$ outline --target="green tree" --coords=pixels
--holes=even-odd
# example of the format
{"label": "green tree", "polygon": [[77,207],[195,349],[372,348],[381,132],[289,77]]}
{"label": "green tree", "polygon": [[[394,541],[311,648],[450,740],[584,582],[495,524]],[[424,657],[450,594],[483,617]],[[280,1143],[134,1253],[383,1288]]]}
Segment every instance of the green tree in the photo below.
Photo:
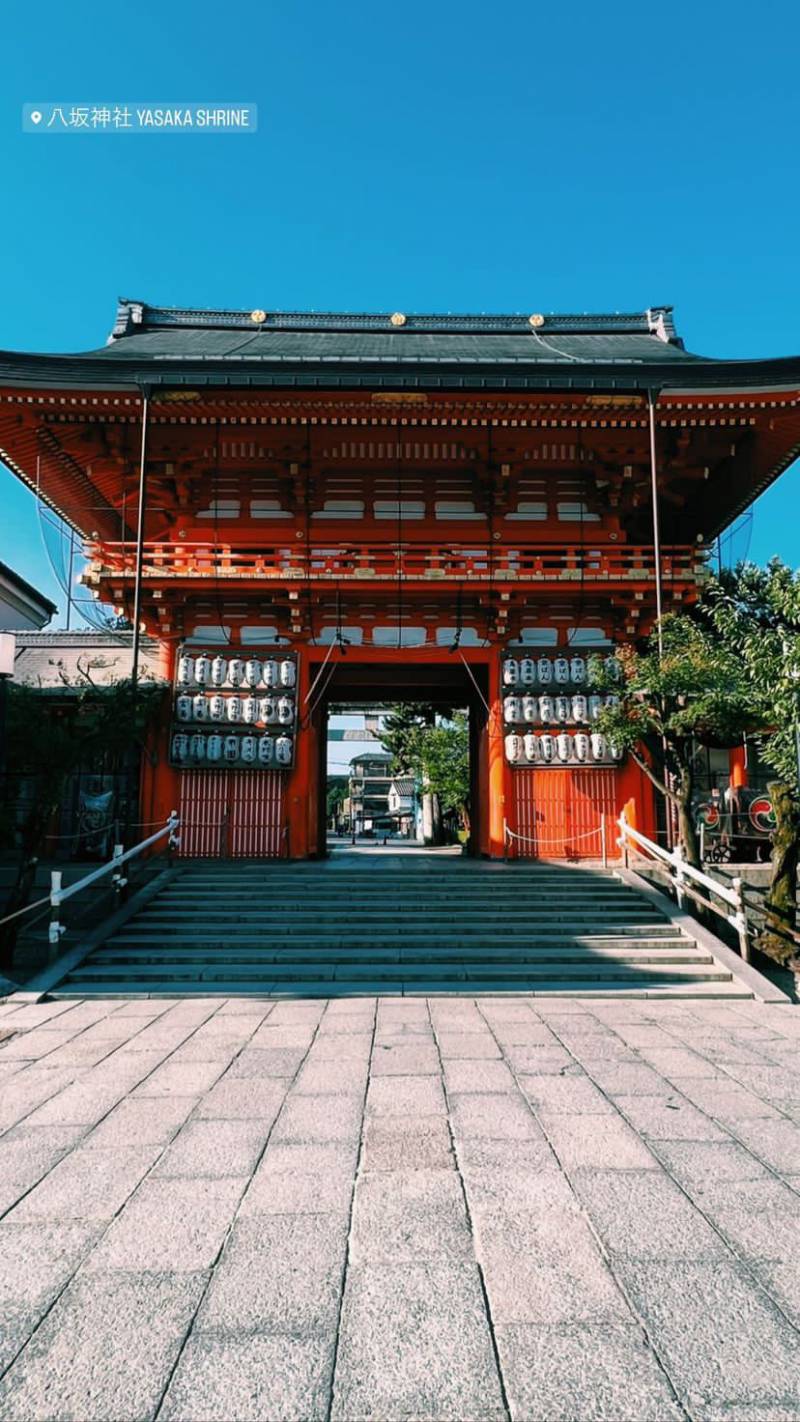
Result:
{"label": "green tree", "polygon": [[381,736],[383,743],[394,757],[394,768],[398,773],[412,774],[423,789],[423,797],[430,796],[434,842],[439,838],[442,814],[457,814],[468,820],[470,783],[469,764],[469,722],[465,713],[449,708],[436,708],[433,704],[399,704],[386,720]]}
{"label": "green tree", "polygon": [[790,933],[796,931],[798,858],[800,854],[800,786],[798,782],[797,726],[800,706],[800,575],[775,558],[764,569],[748,563],[723,574],[712,584],[704,601],[710,625],[742,669],[759,726],[755,736],[763,760],[777,773],[769,788],[776,824],[772,842],[771,880],[766,899],[766,922],[757,944],[769,957],[800,971],[800,959]]}
{"label": "green tree", "polygon": [[630,646],[619,651],[620,677],[615,679],[601,660],[591,658],[588,673],[592,688],[616,694],[618,704],[602,709],[596,728],[634,759],[677,815],[680,840],[684,856],[691,865],[699,866],[699,851],[692,810],[694,787],[693,747],[697,742],[722,745],[736,744],[754,723],[751,692],[739,658],[723,641],[712,626],[684,615],[669,615],[662,619],[662,651],[654,631],[642,652]]}
{"label": "green tree", "polygon": [[[17,786],[25,779],[25,808],[21,818],[10,794],[3,795],[4,817],[0,832],[7,845],[18,839],[19,849],[16,877],[3,914],[10,914],[27,905],[48,831],[62,800],[69,776],[94,757],[121,755],[133,745],[143,746],[146,733],[166,693],[163,685],[141,681],[135,691],[128,679],[98,686],[88,669],[78,683],[66,682],[56,698],[33,686],[13,684],[8,687],[6,738],[7,765],[20,775]],[[11,968],[18,924],[13,923],[0,930],[0,970]]]}

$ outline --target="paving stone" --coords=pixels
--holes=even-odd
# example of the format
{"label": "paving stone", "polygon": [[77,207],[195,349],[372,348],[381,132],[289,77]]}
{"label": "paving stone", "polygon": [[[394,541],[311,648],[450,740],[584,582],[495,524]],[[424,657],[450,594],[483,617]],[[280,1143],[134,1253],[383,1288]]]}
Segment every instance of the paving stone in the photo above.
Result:
{"label": "paving stone", "polygon": [[640,1327],[633,1325],[584,1325],[553,1327],[529,1325],[503,1325],[496,1330],[497,1344],[512,1422],[630,1422],[680,1422],[685,1415],[674,1400],[669,1383]]}
{"label": "paving stone", "polygon": [[614,1104],[645,1139],[666,1140],[726,1141],[731,1138],[719,1125],[677,1094],[669,1097],[623,1095],[616,1096]]}
{"label": "paving stone", "polygon": [[233,1079],[259,1077],[272,1077],[290,1079],[296,1075],[306,1055],[306,1049],[302,1047],[288,1048],[260,1048],[253,1046],[246,1046],[234,1060],[227,1074],[227,1079]]}
{"label": "paving stone", "polygon": [[152,1180],[143,1183],[115,1221],[89,1260],[87,1269],[187,1273],[210,1268],[217,1256],[234,1216],[246,1184],[245,1178]]}
{"label": "paving stone", "polygon": [[223,1067],[217,1062],[175,1062],[169,1059],[136,1088],[134,1097],[181,1096],[197,1096],[207,1091],[220,1076]]}
{"label": "paving stone", "polygon": [[199,1098],[180,1096],[169,1098],[151,1098],[129,1097],[119,1103],[86,1137],[86,1143],[90,1148],[123,1145],[167,1144],[194,1109]]}
{"label": "paving stone", "polygon": [[193,1333],[188,1340],[158,1415],[160,1422],[249,1422],[301,1418],[308,1422],[326,1418],[335,1343],[334,1336],[301,1338],[260,1333],[225,1337]]}
{"label": "paving stone", "polygon": [[371,1061],[371,1071],[374,1076],[438,1075],[440,1068],[439,1054],[435,1045],[427,1042],[394,1044],[376,1042]]}
{"label": "paving stone", "polygon": [[280,1143],[270,1140],[259,1168],[274,1173],[287,1171],[320,1175],[330,1172],[347,1171],[354,1177],[359,1148],[357,1141],[326,1143]]}
{"label": "paving stone", "polygon": [[494,1037],[487,1029],[481,1032],[438,1032],[438,1044],[443,1059],[489,1059],[501,1057],[501,1051]]}
{"label": "paving stone", "polygon": [[460,1181],[454,1170],[400,1170],[393,1172],[367,1172],[358,1177],[354,1198],[350,1245],[350,1261],[395,1264],[427,1258],[472,1258],[472,1243]]}
{"label": "paving stone", "polygon": [[250,1176],[264,1148],[270,1128],[262,1122],[236,1120],[232,1121],[195,1120],[185,1124],[153,1169],[153,1178]]}
{"label": "paving stone", "polygon": [[582,1116],[598,1114],[614,1114],[614,1107],[597,1087],[583,1073],[576,1071],[560,1075],[540,1076],[518,1075],[519,1085],[538,1114],[578,1114]]}
{"label": "paving stone", "polygon": [[719,1182],[711,1180],[699,1181],[691,1187],[692,1198],[730,1243],[737,1253],[745,1257],[779,1260],[792,1259],[800,1271],[800,1214],[797,1194],[785,1184],[773,1178]]}
{"label": "paving stone", "polygon": [[489,1140],[477,1138],[459,1138],[457,1145],[457,1156],[462,1173],[467,1177],[471,1171],[486,1169],[503,1171],[519,1167],[528,1172],[557,1169],[556,1159],[545,1137],[542,1135],[532,1140]]}
{"label": "paving stone", "polygon": [[684,1186],[689,1187],[710,1180],[719,1182],[752,1179],[769,1179],[767,1169],[744,1147],[735,1142],[657,1141],[653,1148],[670,1173]]}
{"label": "paving stone", "polygon": [[368,1074],[368,1063],[351,1059],[335,1062],[307,1062],[300,1072],[292,1088],[296,1095],[354,1095],[360,1098],[364,1095]]}
{"label": "paving stone", "polygon": [[586,1057],[582,1063],[587,1076],[599,1086],[607,1096],[613,1098],[619,1095],[671,1096],[675,1094],[675,1087],[649,1065],[641,1062],[601,1059]]}
{"label": "paving stone", "polygon": [[354,1175],[352,1167],[327,1168],[324,1172],[286,1169],[271,1169],[267,1157],[253,1176],[240,1208],[240,1218],[263,1214],[271,1215],[324,1214],[337,1211],[344,1215],[349,1213],[353,1191]]}
{"label": "paving stone", "polygon": [[682,1080],[680,1084],[682,1093],[701,1110],[714,1119],[724,1124],[735,1123],[741,1120],[763,1118],[780,1119],[779,1112],[774,1106],[728,1078],[711,1080]]}
{"label": "paving stone", "polygon": [[671,1047],[651,1048],[644,1048],[640,1050],[646,1061],[659,1073],[666,1078],[679,1081],[684,1078],[697,1079],[711,1078],[716,1079],[719,1075],[718,1065],[690,1050],[676,1045]]}
{"label": "paving stone", "polygon": [[277,1002],[271,1012],[269,1018],[271,1025],[295,1026],[299,1024],[317,1024],[322,1017],[326,1006],[324,1002],[305,1001]]}
{"label": "paving stone", "polygon": [[[59,1017],[66,1018],[68,1013],[70,1017],[78,1011],[79,1004],[67,1001],[54,1001],[50,1002],[32,1003],[14,1006],[14,1031],[27,1031]],[[78,1016],[75,1024],[76,1028],[87,1025],[85,1017]]]}
{"label": "paving stone", "polygon": [[470,1212],[477,1217],[482,1211],[497,1215],[504,1211],[516,1213],[552,1209],[556,1204],[574,1213],[575,1206],[571,1187],[550,1153],[542,1168],[534,1171],[529,1164],[517,1164],[514,1158],[506,1161],[503,1167],[497,1165],[467,1168],[464,1172],[464,1181]]}
{"label": "paving stone", "polygon": [[33,1331],[42,1315],[71,1277],[97,1237],[97,1227],[78,1223],[17,1225],[6,1222],[0,1224],[0,1370],[4,1370]]}
{"label": "paving stone", "polygon": [[446,1419],[480,1419],[485,1422],[506,1417],[477,1270],[474,1265],[428,1261],[409,1265],[356,1264],[348,1271],[331,1416],[337,1422],[360,1422],[376,1418],[442,1422]]}
{"label": "paving stone", "polygon": [[501,1140],[531,1140],[541,1137],[541,1129],[521,1094],[489,1093],[483,1095],[466,1094],[451,1096],[450,1101],[452,1128],[456,1138],[479,1138]]}
{"label": "paving stone", "polygon": [[416,1116],[412,1114],[365,1116],[361,1166],[364,1171],[384,1170],[393,1171],[408,1169],[453,1169],[455,1164],[446,1118],[439,1115]]}
{"label": "paving stone", "polygon": [[726,1257],[730,1253],[719,1236],[675,1183],[663,1174],[646,1171],[621,1172],[609,1170],[578,1171],[573,1178],[574,1187],[595,1229],[611,1254],[635,1258],[652,1258],[708,1259]]}
{"label": "paving stone", "polygon": [[372,1033],[349,1033],[340,1035],[332,1034],[316,1037],[306,1059],[309,1064],[332,1060],[339,1062],[350,1058],[360,1061],[369,1061],[372,1048]]}
{"label": "paving stone", "polygon": [[344,1035],[372,1031],[374,1020],[374,1011],[370,1009],[364,1012],[358,1013],[328,1015],[327,1010],[317,1030],[317,1035],[321,1037],[333,1035]]}
{"label": "paving stone", "polygon": [[746,1147],[780,1174],[790,1174],[800,1173],[800,1123],[783,1119],[760,1119],[737,1120],[732,1126],[735,1135]]}
{"label": "paving stone", "polygon": [[576,1069],[575,1059],[564,1049],[558,1046],[527,1046],[513,1045],[505,1049],[504,1056],[513,1071],[518,1074],[559,1075],[566,1070]]}
{"label": "paving stone", "polygon": [[274,1127],[274,1137],[275,1141],[321,1142],[341,1140],[357,1140],[360,1134],[363,1111],[361,1099],[350,1096],[306,1096],[290,1095]]}
{"label": "paving stone", "polygon": [[285,1081],[271,1078],[258,1078],[234,1080],[227,1076],[215,1084],[200,1102],[196,1113],[198,1118],[232,1120],[254,1120],[271,1125],[276,1118],[286,1096],[287,1086]]}
{"label": "paving stone", "polygon": [[534,1211],[479,1212],[474,1222],[477,1252],[483,1269],[494,1324],[527,1323],[631,1322],[630,1311],[574,1200],[567,1206],[557,1200]]}
{"label": "paving stone", "polygon": [[506,1063],[500,1060],[484,1059],[449,1059],[444,1065],[445,1082],[448,1092],[457,1093],[517,1092],[518,1088],[511,1072]]}
{"label": "paving stone", "polygon": [[722,1417],[746,1416],[745,1407],[750,1406],[752,1422],[779,1406],[793,1408],[795,1417],[800,1414],[800,1372],[797,1366],[796,1333],[741,1265],[723,1260],[695,1262],[683,1261],[620,1261],[618,1272],[645,1325],[649,1337],[688,1414],[700,1422],[717,1422]]}
{"label": "paving stone", "polygon": [[75,1145],[83,1136],[83,1127],[29,1127],[23,1123],[0,1137],[0,1213],[4,1213],[53,1168]]}
{"label": "paving stone", "polygon": [[23,1061],[34,1061],[45,1058],[70,1042],[80,1031],[79,1027],[72,1029],[41,1031],[26,1031],[5,1041],[0,1044],[0,1062],[16,1060]]}
{"label": "paving stone", "polygon": [[568,1170],[603,1168],[623,1171],[633,1169],[658,1169],[658,1162],[645,1143],[620,1116],[590,1115],[558,1115],[547,1113],[542,1119],[546,1136],[563,1169]]}
{"label": "paving stone", "polygon": [[748,1260],[749,1267],[770,1296],[790,1319],[796,1327],[800,1327],[800,1271],[796,1257],[789,1260],[767,1259]]}
{"label": "paving stone", "polygon": [[366,1113],[371,1116],[394,1116],[408,1114],[421,1116],[446,1115],[447,1109],[441,1082],[433,1077],[418,1076],[371,1078],[366,1099]]}
{"label": "paving stone", "polygon": [[205,1282],[203,1276],[147,1276],[81,1274],[60,1298],[32,1340],[0,1384],[0,1417],[12,1422],[48,1422],[59,1419],[69,1422],[137,1422],[154,1416]]}
{"label": "paving stone", "polygon": [[308,1050],[314,1040],[314,1026],[291,1026],[272,1025],[268,1019],[260,1024],[254,1032],[250,1032],[249,1019],[217,1016],[214,1020],[221,1027],[230,1027],[239,1021],[247,1023],[247,1038],[250,1048],[264,1050],[300,1049]]}
{"label": "paving stone", "polygon": [[216,1269],[197,1321],[197,1329],[252,1330],[255,1324],[260,1330],[295,1335],[311,1332],[333,1333],[336,1327],[347,1243],[347,1217],[330,1214],[265,1215],[239,1220],[233,1228]]}
{"label": "paving stone", "polygon": [[8,1128],[28,1118],[38,1117],[36,1124],[76,1124],[63,1120],[60,1108],[55,1109],[54,1119],[47,1120],[47,1113],[43,1111],[43,1105],[64,1093],[74,1081],[76,1069],[69,1067],[48,1067],[37,1064],[14,1073],[8,1080],[0,1085],[0,1130]]}
{"label": "paving stone", "polygon": [[62,1159],[15,1207],[6,1219],[15,1223],[43,1221],[106,1221],[111,1220],[138,1185],[152,1165],[158,1153],[158,1146],[135,1146],[91,1149],[81,1146]]}

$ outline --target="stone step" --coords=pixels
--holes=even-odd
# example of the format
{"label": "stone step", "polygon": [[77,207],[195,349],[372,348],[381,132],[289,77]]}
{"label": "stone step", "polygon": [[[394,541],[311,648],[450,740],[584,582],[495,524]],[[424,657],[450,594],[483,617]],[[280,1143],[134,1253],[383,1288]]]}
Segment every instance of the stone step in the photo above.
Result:
{"label": "stone step", "polygon": [[[178,934],[173,930],[169,935],[168,943],[161,937],[145,930],[139,931],[135,921],[133,928],[121,931],[110,941],[119,946],[176,947],[214,946],[227,952],[234,943],[239,947],[280,947],[293,948],[310,947],[349,948],[362,946],[367,948],[406,947],[416,946],[426,951],[457,946],[494,949],[505,939],[519,950],[527,943],[539,942],[545,937],[561,937],[568,942],[574,941],[574,934],[545,935],[535,931],[488,935],[482,931],[471,933],[460,926],[448,934],[418,936],[397,931],[365,934],[357,931],[327,933],[319,927],[312,933],[292,933],[285,930],[250,934],[226,935],[223,928],[210,925],[205,933]],[[621,925],[598,924],[595,932],[585,932],[579,937],[595,941],[599,938],[623,938],[674,937],[674,927],[666,921],[662,924]]]}
{"label": "stone step", "polygon": [[420,978],[441,983],[491,981],[500,976],[505,981],[546,981],[556,976],[563,982],[619,980],[642,983],[651,979],[673,983],[703,981],[730,981],[731,975],[726,970],[704,964],[675,967],[666,973],[661,965],[637,967],[611,961],[577,964],[559,963],[555,974],[552,965],[525,964],[514,970],[504,964],[501,972],[491,965],[471,966],[454,966],[445,974],[432,972],[430,964],[377,965],[284,965],[270,964],[266,973],[262,967],[254,965],[252,969],[241,968],[233,975],[228,964],[221,963],[217,969],[199,965],[172,966],[155,974],[129,966],[102,965],[98,963],[75,969],[69,974],[68,981],[126,981],[133,982],[199,980],[212,984],[221,980],[245,983],[252,981],[357,981],[364,980],[394,982],[414,981]]}
{"label": "stone step", "polygon": [[529,946],[524,950],[501,948],[494,950],[452,948],[432,954],[424,949],[330,949],[326,947],[299,949],[276,949],[266,945],[258,949],[243,949],[235,945],[218,952],[190,947],[118,947],[113,942],[93,955],[92,962],[144,964],[198,962],[237,964],[280,962],[431,963],[446,965],[451,962],[504,962],[517,963],[529,961],[583,961],[590,957],[601,961],[605,958],[635,962],[712,962],[711,956],[698,950],[687,940],[679,940],[664,948],[657,939],[655,945],[637,946],[624,943],[584,946]]}

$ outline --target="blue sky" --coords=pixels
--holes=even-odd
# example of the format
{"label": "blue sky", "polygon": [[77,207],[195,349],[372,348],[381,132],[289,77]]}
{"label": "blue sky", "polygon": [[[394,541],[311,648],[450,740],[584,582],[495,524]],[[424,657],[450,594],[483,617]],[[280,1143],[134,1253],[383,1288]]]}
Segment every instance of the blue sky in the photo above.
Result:
{"label": "blue sky", "polygon": [[[4,8],[4,84],[0,107],[3,211],[0,348],[49,351],[93,348],[106,341],[118,294],[167,305],[404,310],[633,310],[671,302],[688,348],[713,356],[758,357],[800,353],[798,262],[798,11],[786,0],[756,9],[738,2],[545,6],[517,0],[495,7],[469,0],[389,6],[240,0],[230,7],[199,0],[37,3],[13,1]],[[21,133],[22,104],[54,100],[257,102],[260,126],[256,135],[54,137]],[[0,556],[63,603],[48,570],[32,499],[3,471]],[[774,553],[799,564],[796,510],[800,478],[796,467],[757,503],[753,527],[733,545],[760,560]]]}

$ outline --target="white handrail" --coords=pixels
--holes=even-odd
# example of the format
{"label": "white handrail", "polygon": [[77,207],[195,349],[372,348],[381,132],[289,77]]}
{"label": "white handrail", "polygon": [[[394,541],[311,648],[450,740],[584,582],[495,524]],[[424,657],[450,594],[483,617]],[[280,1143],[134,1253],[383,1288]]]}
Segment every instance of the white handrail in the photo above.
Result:
{"label": "white handrail", "polygon": [[[618,819],[620,834],[618,844],[625,854],[625,862],[627,867],[627,851],[630,844],[637,846],[652,857],[666,864],[669,868],[678,906],[683,909],[686,894],[693,896],[691,890],[687,890],[685,881],[689,879],[704,888],[707,896],[704,900],[698,896],[700,902],[731,924],[737,932],[743,959],[749,962],[750,956],[748,928],[742,881],[738,876],[732,879],[730,888],[685,861],[679,844],[673,851],[666,850],[642,834],[629,824],[623,812]],[[730,914],[713,901],[712,895],[734,910]]]}
{"label": "white handrail", "polygon": [[113,873],[115,889],[122,889],[127,881],[120,873],[121,866],[168,834],[168,849],[176,847],[179,842],[180,817],[176,811],[172,811],[163,827],[125,852],[120,845],[116,845],[111,860],[64,889],[61,885],[63,870],[51,870],[51,888],[49,898],[51,909],[51,918],[48,937],[51,945],[56,946],[67,927],[60,922],[59,910],[62,904],[80,891],[109,873]]}

